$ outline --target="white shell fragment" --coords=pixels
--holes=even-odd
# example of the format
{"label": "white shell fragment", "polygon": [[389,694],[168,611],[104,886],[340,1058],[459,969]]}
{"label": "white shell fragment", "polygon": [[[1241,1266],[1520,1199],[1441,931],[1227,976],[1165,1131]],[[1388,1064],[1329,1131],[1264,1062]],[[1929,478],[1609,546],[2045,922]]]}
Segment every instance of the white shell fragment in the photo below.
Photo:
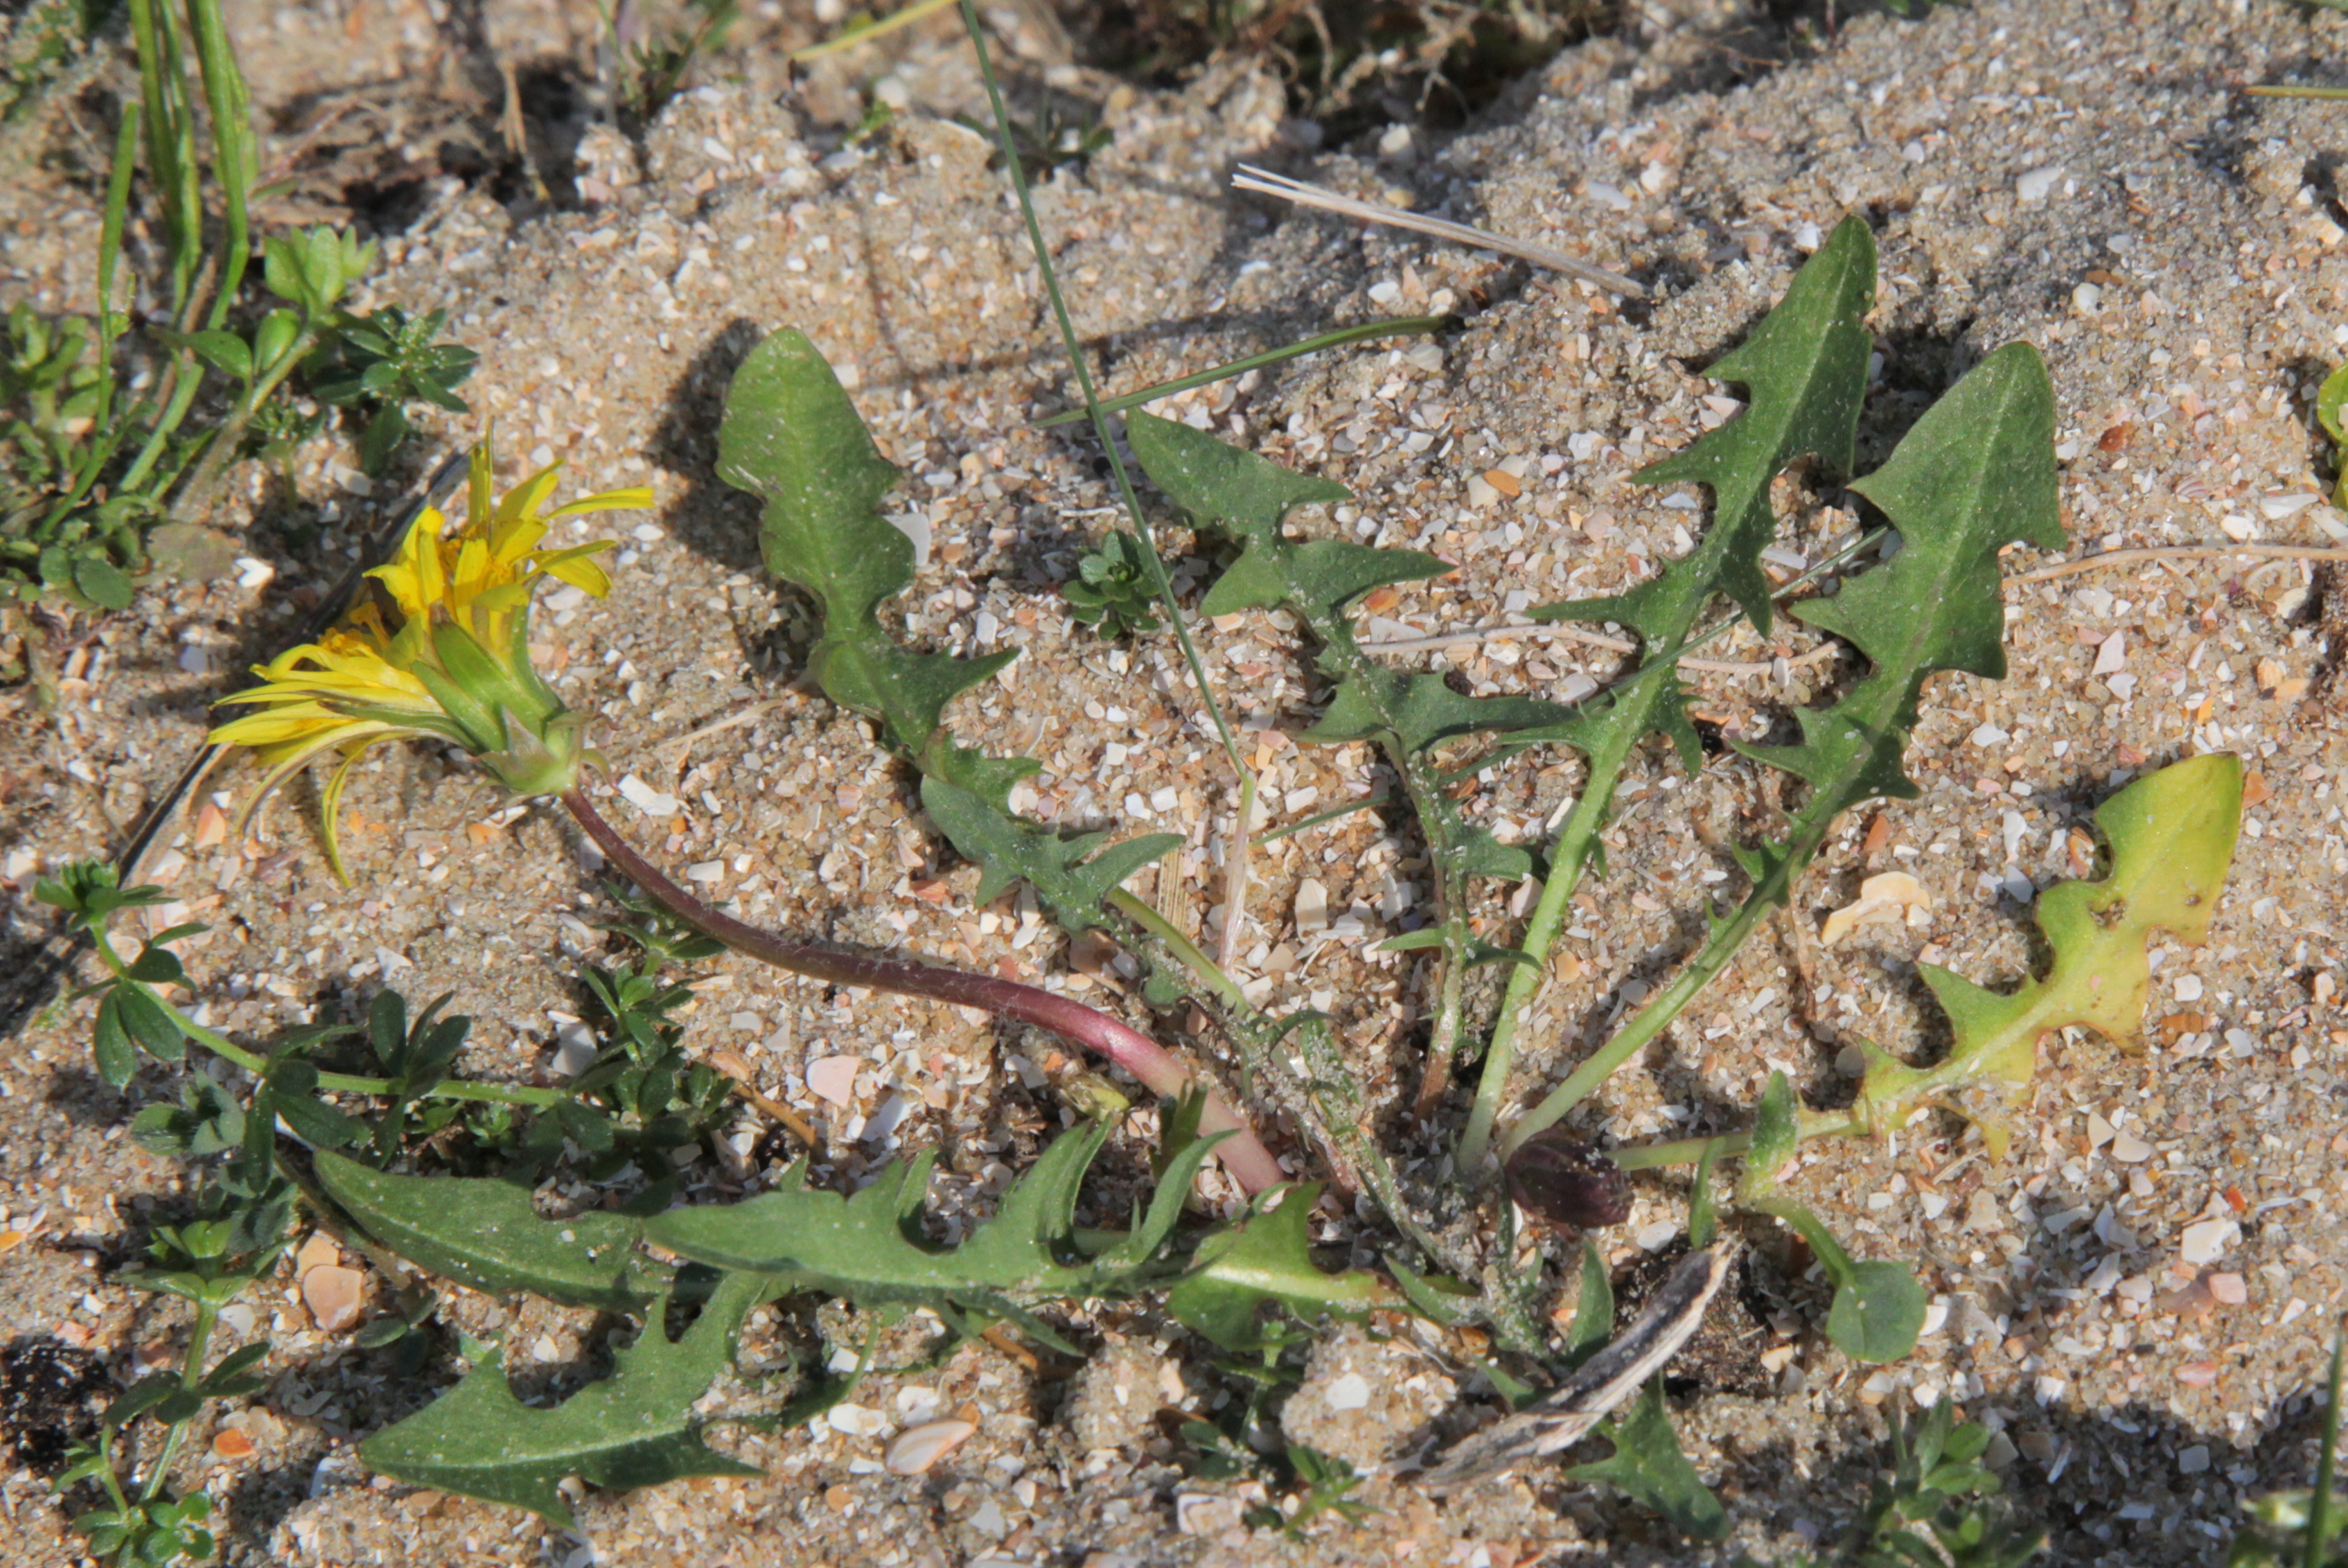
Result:
{"label": "white shell fragment", "polygon": [[649,816],[662,818],[675,815],[680,810],[680,803],[675,795],[657,790],[632,773],[622,778],[617,786],[619,792],[633,805]]}
{"label": "white shell fragment", "polygon": [[853,1104],[857,1075],[863,1064],[859,1057],[836,1056],[819,1059],[808,1064],[805,1075],[807,1085],[812,1093],[838,1107],[847,1109]]}
{"label": "white shell fragment", "polygon": [[978,1428],[970,1421],[951,1418],[928,1422],[907,1429],[891,1440],[885,1450],[883,1463],[889,1472],[900,1475],[914,1475],[927,1472],[936,1462],[975,1433]]}
{"label": "white shell fragment", "polygon": [[891,1423],[884,1413],[860,1405],[843,1403],[833,1407],[825,1413],[824,1420],[836,1431],[852,1437],[871,1437],[886,1430]]}
{"label": "white shell fragment", "polygon": [[1899,923],[1905,915],[1911,923],[1921,923],[1919,917],[1931,908],[1931,900],[1915,877],[1904,872],[1888,872],[1868,878],[1861,883],[1859,898],[1851,904],[1829,913],[1820,930],[1821,944],[1832,948],[1859,924]]}
{"label": "white shell fragment", "polygon": [[2180,1239],[2180,1257],[2188,1264],[2199,1265],[2216,1262],[2240,1234],[2239,1224],[2230,1220],[2209,1220],[2187,1226]]}

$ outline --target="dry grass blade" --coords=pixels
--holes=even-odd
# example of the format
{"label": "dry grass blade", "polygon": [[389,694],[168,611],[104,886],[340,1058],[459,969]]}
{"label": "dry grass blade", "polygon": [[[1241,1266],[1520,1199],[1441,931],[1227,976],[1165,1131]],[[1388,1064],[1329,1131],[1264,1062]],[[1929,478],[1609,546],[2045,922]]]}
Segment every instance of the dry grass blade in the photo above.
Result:
{"label": "dry grass blade", "polygon": [[2114,550],[2067,561],[2048,567],[2006,576],[2007,583],[2035,583],[2113,566],[2152,562],[2244,557],[2317,562],[2348,562],[2348,549],[2302,545],[2247,543],[2223,546],[2205,545],[2159,546]]}
{"label": "dry grass blade", "polygon": [[1734,1263],[1734,1247],[1721,1246],[1692,1253],[1676,1266],[1631,1329],[1612,1341],[1563,1382],[1529,1407],[1459,1443],[1425,1479],[1430,1490],[1440,1492],[1498,1473],[1524,1460],[1555,1452],[1577,1441],[1659,1371],[1695,1331]]}
{"label": "dry grass blade", "polygon": [[1519,257],[1540,266],[1591,282],[1616,294],[1643,297],[1647,291],[1632,278],[1585,263],[1552,247],[1539,242],[1511,238],[1468,224],[1429,217],[1390,205],[1347,197],[1327,188],[1295,180],[1251,165],[1241,164],[1233,177],[1234,188],[1273,196],[1304,206],[1332,211],[1365,222],[1406,229]]}
{"label": "dry grass blade", "polygon": [[[1636,644],[1570,624],[1524,622],[1505,624],[1416,638],[1363,642],[1360,645],[1365,652],[1395,655],[1440,651],[1498,640],[1532,639],[1569,641],[1627,655],[1637,651]],[[1677,662],[1683,670],[1737,676],[1765,676],[1776,673],[1776,661],[1721,661],[1685,656]],[[1784,661],[1793,668],[1830,659],[1839,647],[1828,642]]]}

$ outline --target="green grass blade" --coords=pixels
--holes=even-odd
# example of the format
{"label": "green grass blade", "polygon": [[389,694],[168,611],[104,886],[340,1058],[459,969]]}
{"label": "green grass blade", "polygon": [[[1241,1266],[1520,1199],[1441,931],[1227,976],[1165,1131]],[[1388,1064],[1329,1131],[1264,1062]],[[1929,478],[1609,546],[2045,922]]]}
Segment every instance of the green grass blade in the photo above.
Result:
{"label": "green grass blade", "polygon": [[250,258],[248,198],[258,173],[247,84],[233,53],[218,0],[188,0],[190,23],[214,139],[213,172],[223,197],[225,232],[221,272],[206,325],[221,328],[234,303]]}
{"label": "green grass blade", "polygon": [[[97,280],[98,312],[97,367],[99,377],[99,399],[92,422],[98,430],[108,428],[116,386],[114,348],[127,324],[127,314],[115,311],[113,300],[141,120],[140,105],[126,102],[117,136],[103,211]],[[93,464],[77,476],[77,490],[84,490],[96,477]]]}

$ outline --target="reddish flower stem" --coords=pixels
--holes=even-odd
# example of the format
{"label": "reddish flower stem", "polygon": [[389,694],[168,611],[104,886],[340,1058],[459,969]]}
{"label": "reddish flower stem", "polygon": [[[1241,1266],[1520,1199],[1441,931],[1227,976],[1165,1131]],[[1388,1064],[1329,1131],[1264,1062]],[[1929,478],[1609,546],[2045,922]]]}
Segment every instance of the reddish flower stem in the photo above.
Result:
{"label": "reddish flower stem", "polygon": [[[1172,1098],[1188,1089],[1195,1077],[1185,1065],[1149,1037],[1101,1011],[1032,985],[937,965],[870,957],[789,941],[727,915],[684,890],[641,855],[600,813],[579,788],[559,798],[611,863],[690,925],[737,952],[785,970],[838,985],[869,987],[973,1007],[1048,1029],[1127,1069],[1154,1094]],[[1258,1192],[1289,1179],[1251,1129],[1210,1086],[1200,1124],[1202,1133],[1232,1132],[1214,1151],[1233,1178],[1249,1192]]]}

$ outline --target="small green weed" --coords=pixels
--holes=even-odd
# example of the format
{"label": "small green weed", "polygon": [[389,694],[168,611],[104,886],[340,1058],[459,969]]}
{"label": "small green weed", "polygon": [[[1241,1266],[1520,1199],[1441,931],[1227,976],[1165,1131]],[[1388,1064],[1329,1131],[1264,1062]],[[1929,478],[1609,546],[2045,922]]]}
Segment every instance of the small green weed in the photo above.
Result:
{"label": "small green weed", "polygon": [[638,129],[649,125],[685,85],[696,62],[718,51],[741,14],[736,0],[687,0],[688,26],[644,41],[620,38],[618,15],[604,0],[598,0],[615,65],[617,105],[623,123]]}
{"label": "small green weed", "polygon": [[1258,1530],[1277,1529],[1294,1542],[1303,1540],[1306,1526],[1323,1514],[1334,1514],[1355,1525],[1363,1522],[1377,1511],[1349,1496],[1365,1480],[1348,1461],[1301,1444],[1288,1443],[1283,1453],[1299,1489],[1281,1502],[1250,1510],[1244,1522]]}
{"label": "small green weed", "polygon": [[[1978,1462],[1993,1439],[1989,1429],[1972,1423],[1956,1424],[1952,1403],[1945,1397],[1912,1426],[1904,1426],[1896,1410],[1890,1417],[1891,1469],[1878,1480],[1838,1561],[1865,1568],[2018,1568],[2045,1549],[2044,1532],[2018,1526],[1996,1497],[2002,1487],[1997,1476]],[[1821,1568],[1822,1560],[1791,1560],[1779,1568]]]}
{"label": "small green weed", "polygon": [[1150,573],[1140,557],[1147,547],[1130,533],[1113,530],[1098,550],[1086,552],[1078,558],[1076,579],[1063,585],[1061,592],[1076,622],[1097,628],[1104,637],[1119,638],[1156,632],[1161,624],[1153,613],[1157,596]]}

